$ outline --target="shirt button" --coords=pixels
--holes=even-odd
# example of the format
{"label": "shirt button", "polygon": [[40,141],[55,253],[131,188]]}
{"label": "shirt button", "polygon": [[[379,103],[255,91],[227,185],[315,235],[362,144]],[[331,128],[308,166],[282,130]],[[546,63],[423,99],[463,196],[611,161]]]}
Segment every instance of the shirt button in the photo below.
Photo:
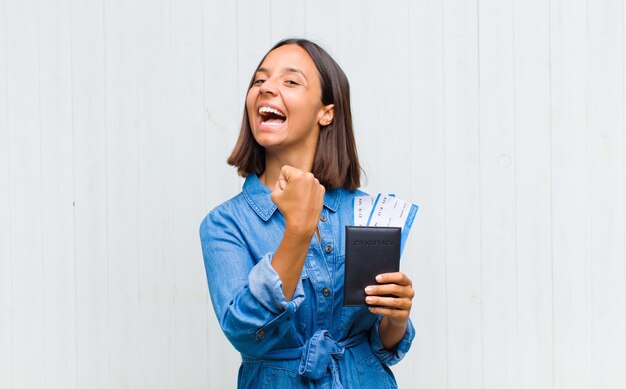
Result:
{"label": "shirt button", "polygon": [[265,331],[263,329],[259,329],[261,330],[258,330],[256,336],[257,334],[257,338],[263,338],[265,334]]}
{"label": "shirt button", "polygon": [[333,248],[333,246],[331,245],[326,245],[325,248],[325,252],[328,253],[332,252]]}
{"label": "shirt button", "polygon": [[323,288],[322,293],[324,297],[328,297],[330,294],[330,289],[328,288]]}
{"label": "shirt button", "polygon": [[325,215],[321,215],[320,218],[320,219],[322,222],[326,222],[327,221],[327,217]]}

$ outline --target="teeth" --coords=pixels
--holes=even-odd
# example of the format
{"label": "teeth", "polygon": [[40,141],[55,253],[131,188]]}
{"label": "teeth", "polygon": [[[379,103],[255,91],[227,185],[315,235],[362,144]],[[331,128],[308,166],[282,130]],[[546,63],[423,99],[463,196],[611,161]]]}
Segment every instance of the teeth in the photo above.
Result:
{"label": "teeth", "polygon": [[261,114],[266,113],[272,113],[276,115],[284,117],[285,115],[281,112],[273,108],[269,107],[260,107],[258,112]]}
{"label": "teeth", "polygon": [[281,121],[280,123],[264,121],[263,124],[268,126],[272,126],[279,127],[283,125],[283,124]]}

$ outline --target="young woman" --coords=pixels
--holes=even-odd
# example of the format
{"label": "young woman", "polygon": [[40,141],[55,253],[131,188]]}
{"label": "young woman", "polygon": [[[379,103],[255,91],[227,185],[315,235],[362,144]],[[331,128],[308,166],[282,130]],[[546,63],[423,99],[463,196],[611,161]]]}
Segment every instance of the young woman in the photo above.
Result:
{"label": "young woman", "polygon": [[365,194],[357,189],[360,183],[360,168],[353,135],[348,81],[340,67],[321,47],[305,39],[290,39],[279,42],[267,53],[256,70],[249,86],[239,139],[228,161],[246,179],[241,193],[210,212],[201,224],[200,232],[205,266],[212,303],[222,329],[229,340],[243,357],[238,380],[238,388],[396,388],[396,382],[388,366],[397,363],[409,349],[414,333],[409,314],[414,293],[409,278],[402,273],[386,273],[377,277],[378,284],[366,288],[368,307],[343,307],[344,227],[353,223],[353,197]]}

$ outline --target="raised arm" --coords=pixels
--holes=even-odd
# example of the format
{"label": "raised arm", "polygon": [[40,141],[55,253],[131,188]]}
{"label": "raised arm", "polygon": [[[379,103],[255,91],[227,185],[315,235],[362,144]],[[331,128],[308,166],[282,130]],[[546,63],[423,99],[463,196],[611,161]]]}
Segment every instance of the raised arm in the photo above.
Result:
{"label": "raised arm", "polygon": [[315,232],[323,204],[325,189],[312,174],[289,166],[283,166],[279,177],[272,193],[272,200],[276,205],[285,218],[285,232],[282,240],[273,257],[272,265],[281,279],[283,292],[287,300],[291,300],[300,276],[312,237]]}

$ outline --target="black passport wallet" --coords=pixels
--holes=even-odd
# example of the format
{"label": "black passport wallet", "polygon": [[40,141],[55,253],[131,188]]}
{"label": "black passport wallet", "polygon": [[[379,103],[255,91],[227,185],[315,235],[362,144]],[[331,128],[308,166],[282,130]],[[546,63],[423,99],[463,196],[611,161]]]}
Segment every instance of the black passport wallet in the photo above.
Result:
{"label": "black passport wallet", "polygon": [[375,278],[380,273],[399,272],[401,233],[401,228],[397,227],[346,226],[344,293],[343,306],[366,306],[364,288],[369,285],[377,285]]}

